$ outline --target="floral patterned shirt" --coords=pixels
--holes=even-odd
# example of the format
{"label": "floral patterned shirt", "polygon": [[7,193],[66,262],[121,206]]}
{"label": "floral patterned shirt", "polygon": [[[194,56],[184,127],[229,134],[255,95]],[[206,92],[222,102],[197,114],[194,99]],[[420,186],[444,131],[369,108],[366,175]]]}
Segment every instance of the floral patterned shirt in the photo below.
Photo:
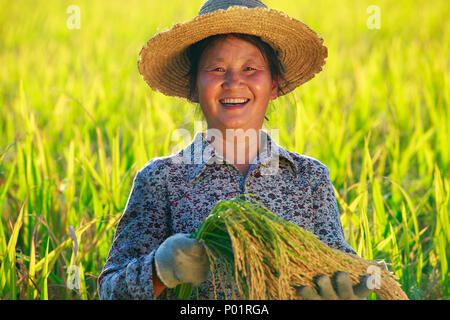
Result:
{"label": "floral patterned shirt", "polygon": [[[164,240],[175,233],[190,233],[196,231],[219,200],[227,200],[248,194],[256,195],[257,200],[280,217],[317,235],[319,239],[332,248],[355,254],[354,250],[345,241],[336,199],[329,176],[329,169],[316,159],[289,151],[277,145],[269,135],[262,130],[261,151],[251,165],[245,177],[241,173],[235,166],[220,156],[200,132],[196,133],[193,141],[184,149],[170,156],[152,159],[137,173],[123,214],[118,224],[106,263],[98,279],[98,291],[101,299],[154,299],[152,280],[152,264],[155,251]],[[214,299],[211,277],[198,286],[199,299]]]}

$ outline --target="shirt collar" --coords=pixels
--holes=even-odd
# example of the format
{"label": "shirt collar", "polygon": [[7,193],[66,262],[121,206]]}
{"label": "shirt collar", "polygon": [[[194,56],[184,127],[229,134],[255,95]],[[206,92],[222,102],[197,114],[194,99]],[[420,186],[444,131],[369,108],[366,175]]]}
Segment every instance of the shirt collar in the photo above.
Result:
{"label": "shirt collar", "polygon": [[[224,159],[206,139],[203,132],[196,132],[193,141],[184,149],[180,155],[183,159],[183,163],[189,164],[188,169],[188,174],[187,179],[190,182],[199,176],[205,169],[207,165],[230,163],[225,159]],[[297,166],[290,154],[288,150],[278,145],[270,136],[267,132],[261,130],[261,146],[260,151],[255,160],[257,164],[260,164],[266,166],[271,166],[281,157],[289,161],[293,170],[297,175],[299,172]]]}

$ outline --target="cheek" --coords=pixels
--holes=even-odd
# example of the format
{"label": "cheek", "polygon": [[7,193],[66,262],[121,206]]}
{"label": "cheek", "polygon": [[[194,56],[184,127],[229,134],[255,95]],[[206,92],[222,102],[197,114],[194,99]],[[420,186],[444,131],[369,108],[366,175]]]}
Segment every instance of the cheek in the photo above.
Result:
{"label": "cheek", "polygon": [[272,93],[273,81],[272,83],[271,77],[264,73],[262,74],[258,74],[251,78],[248,82],[250,86],[251,86],[256,97],[262,100],[270,100]]}
{"label": "cheek", "polygon": [[206,74],[201,74],[198,76],[197,83],[197,88],[200,98],[206,98],[210,97],[215,94],[217,90],[219,81],[216,78]]}
{"label": "cheek", "polygon": [[199,74],[197,81],[198,102],[199,102],[203,115],[208,123],[209,123],[214,119],[217,112],[217,107],[214,102],[216,98],[218,89],[217,79],[213,77],[203,74]]}

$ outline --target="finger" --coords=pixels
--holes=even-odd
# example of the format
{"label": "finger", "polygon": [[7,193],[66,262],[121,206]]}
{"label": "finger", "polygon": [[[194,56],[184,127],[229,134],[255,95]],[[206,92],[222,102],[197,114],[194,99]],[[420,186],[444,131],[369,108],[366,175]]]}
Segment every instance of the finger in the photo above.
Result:
{"label": "finger", "polygon": [[203,259],[206,258],[206,251],[204,245],[202,244],[198,241],[194,239],[188,239],[193,241],[190,242],[190,245],[186,253],[190,255],[195,257],[199,257]]}
{"label": "finger", "polygon": [[327,300],[336,300],[339,298],[336,294],[334,289],[333,289],[331,281],[329,277],[325,275],[324,275],[317,277],[316,283],[318,287],[318,292],[322,299]]}
{"label": "finger", "polygon": [[183,235],[183,237],[178,238],[177,241],[177,245],[179,249],[179,250],[183,251],[184,254],[197,257],[205,255],[205,249],[203,245],[198,241],[195,239],[191,238],[190,239],[188,235]]}
{"label": "finger", "polygon": [[194,255],[192,250],[188,251],[178,250],[176,254],[175,253],[174,258],[176,262],[179,266],[183,266],[189,268],[208,268],[209,270],[209,259],[206,253],[206,251],[202,254],[194,253]]}
{"label": "finger", "polygon": [[198,257],[190,255],[187,255],[181,251],[177,257],[176,261],[177,265],[175,269],[177,270],[177,275],[181,282],[185,282],[190,283],[197,286],[207,278],[210,272],[209,260],[205,254],[204,257]]}
{"label": "finger", "polygon": [[209,266],[204,266],[200,267],[196,270],[192,270],[195,272],[191,272],[191,275],[186,278],[190,281],[187,281],[191,283],[195,286],[197,286],[208,278],[210,271]]}
{"label": "finger", "polygon": [[362,299],[368,296],[373,290],[368,288],[371,287],[368,285],[372,279],[373,276],[363,276],[361,280],[359,284],[358,284],[353,287],[353,291],[355,295],[356,296],[361,299]]}
{"label": "finger", "polygon": [[352,299],[354,295],[353,290],[352,283],[349,274],[345,272],[336,272],[334,276],[334,280],[337,294],[339,298],[340,299],[344,300],[348,300]]}
{"label": "finger", "polygon": [[316,293],[314,289],[308,286],[303,286],[299,287],[296,287],[296,293],[301,297],[306,300],[321,300],[321,297]]}

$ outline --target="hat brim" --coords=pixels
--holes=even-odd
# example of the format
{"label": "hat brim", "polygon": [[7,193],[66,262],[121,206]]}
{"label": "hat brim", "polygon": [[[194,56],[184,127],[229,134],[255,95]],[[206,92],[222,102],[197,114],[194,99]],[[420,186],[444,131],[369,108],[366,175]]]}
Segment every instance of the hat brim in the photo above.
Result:
{"label": "hat brim", "polygon": [[159,33],[152,37],[142,49],[138,63],[139,71],[148,85],[154,90],[169,96],[180,97],[190,100],[189,95],[189,79],[185,76],[189,73],[190,63],[185,51],[189,46],[203,39],[216,34],[243,33],[258,36],[272,47],[277,53],[281,63],[284,67],[283,76],[286,82],[278,84],[283,94],[287,94],[302,84],[314,77],[316,73],[320,72],[327,56],[327,48],[323,44],[323,39],[305,24],[279,11],[265,8],[250,8],[234,6],[224,10],[219,10],[203,15],[198,16],[187,22],[174,25],[170,30]]}

